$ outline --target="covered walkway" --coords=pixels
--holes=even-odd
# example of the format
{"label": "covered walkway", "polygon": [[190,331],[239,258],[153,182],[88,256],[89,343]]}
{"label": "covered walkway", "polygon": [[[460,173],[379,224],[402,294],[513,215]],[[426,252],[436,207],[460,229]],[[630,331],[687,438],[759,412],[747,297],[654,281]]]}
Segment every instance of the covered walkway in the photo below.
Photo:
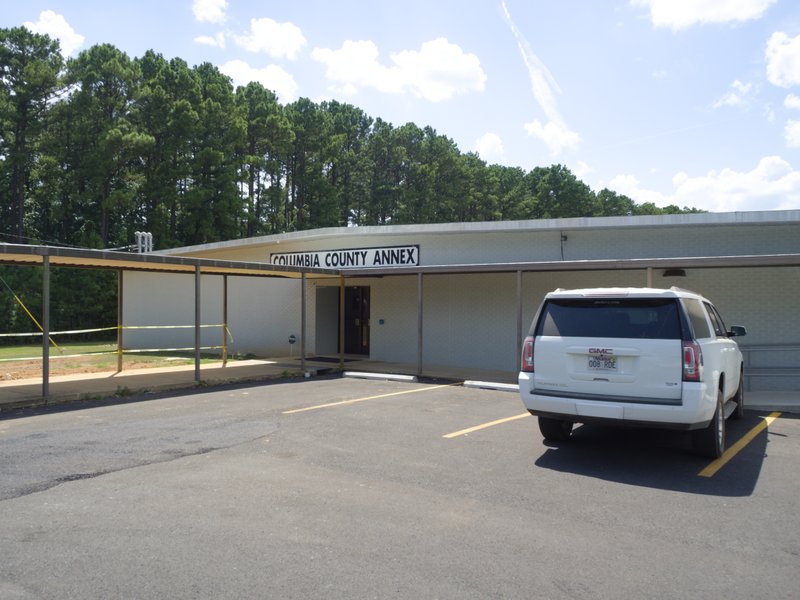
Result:
{"label": "covered walkway", "polygon": [[[138,254],[100,250],[12,244],[2,243],[0,247],[0,264],[6,264],[42,267],[42,377],[37,379],[40,402],[45,403],[56,394],[74,398],[76,393],[80,395],[79,384],[69,385],[69,380],[50,376],[50,273],[51,267],[71,267],[116,270],[118,274],[118,314],[117,323],[121,324],[124,275],[125,271],[141,271],[194,274],[194,343],[195,359],[192,371],[194,383],[199,384],[201,380],[201,302],[200,281],[202,275],[220,275],[227,281],[228,276],[301,278],[303,285],[301,302],[305,308],[305,283],[308,278],[328,278],[338,275],[337,271],[329,269],[285,266],[266,263],[183,257],[151,253]],[[117,372],[112,375],[118,381],[133,381],[124,378],[129,374],[123,372],[120,353]],[[118,347],[122,348],[122,327],[118,327]],[[29,384],[12,383],[9,388],[22,387],[28,390]],[[51,389],[51,382],[61,384],[59,390]],[[304,340],[301,340],[301,354],[305,356]],[[110,382],[102,387],[108,394]],[[132,389],[126,384],[118,387]],[[227,329],[227,321],[222,325]]]}
{"label": "covered walkway", "polygon": [[[350,370],[423,376],[454,380],[478,380],[507,384],[516,382],[516,372],[484,372],[474,369],[429,366],[423,351],[423,280],[437,275],[483,273],[516,273],[516,348],[518,354],[525,325],[523,318],[522,278],[524,273],[583,271],[640,271],[643,275],[643,283],[652,287],[654,270],[675,269],[712,269],[744,267],[800,267],[800,253],[783,254],[602,260],[585,260],[413,266],[363,270],[359,269],[340,270],[160,254],[133,254],[109,251],[6,244],[0,244],[0,263],[42,267],[43,377],[32,380],[0,382],[0,408],[33,403],[44,404],[58,401],[136,393],[142,390],[160,390],[237,381],[263,380],[324,372]],[[411,276],[416,279],[416,347],[415,363],[391,363],[362,360],[344,362],[342,345],[337,360],[316,363],[305,347],[305,334],[299,336],[300,358],[265,361],[231,361],[225,366],[200,366],[201,299],[200,279],[204,275],[234,276],[290,278],[302,281],[298,301],[301,306],[300,331],[306,331],[306,279],[336,279],[342,295],[346,279]],[[111,269],[118,272],[120,306],[117,312],[122,316],[123,276],[126,271],[147,271],[194,275],[194,299],[195,361],[193,367],[171,367],[166,369],[123,371],[120,367],[113,373],[59,377],[52,377],[49,372],[49,274],[51,266]],[[751,405],[763,396],[765,406],[799,406],[800,391],[751,393]],[[227,282],[223,288],[224,325],[227,329]],[[344,302],[340,300],[340,311],[344,312]],[[340,328],[345,320],[340,314]],[[121,337],[117,345],[124,348]]]}

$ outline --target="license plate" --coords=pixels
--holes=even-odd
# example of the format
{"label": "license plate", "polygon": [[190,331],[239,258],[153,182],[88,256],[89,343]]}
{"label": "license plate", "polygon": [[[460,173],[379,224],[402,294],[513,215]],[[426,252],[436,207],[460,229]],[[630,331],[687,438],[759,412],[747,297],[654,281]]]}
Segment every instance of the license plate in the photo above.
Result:
{"label": "license plate", "polygon": [[590,355],[588,358],[588,369],[591,371],[602,371],[606,372],[611,371],[617,371],[617,357],[613,356],[600,356]]}

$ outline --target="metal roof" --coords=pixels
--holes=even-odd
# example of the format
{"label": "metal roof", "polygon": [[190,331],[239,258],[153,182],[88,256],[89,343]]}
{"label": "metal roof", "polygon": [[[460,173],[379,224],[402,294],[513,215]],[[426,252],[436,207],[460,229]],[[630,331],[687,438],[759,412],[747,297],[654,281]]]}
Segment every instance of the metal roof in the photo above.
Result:
{"label": "metal roof", "polygon": [[601,230],[615,229],[624,230],[648,228],[722,227],[800,225],[800,210],[782,210],[778,211],[753,211],[714,213],[690,213],[670,215],[649,215],[606,217],[586,217],[505,221],[471,222],[340,227],[332,227],[297,231],[188,246],[163,250],[169,255],[182,255],[221,250],[232,250],[285,242],[303,242],[328,239],[349,239],[367,236],[440,236],[445,235],[560,231]]}

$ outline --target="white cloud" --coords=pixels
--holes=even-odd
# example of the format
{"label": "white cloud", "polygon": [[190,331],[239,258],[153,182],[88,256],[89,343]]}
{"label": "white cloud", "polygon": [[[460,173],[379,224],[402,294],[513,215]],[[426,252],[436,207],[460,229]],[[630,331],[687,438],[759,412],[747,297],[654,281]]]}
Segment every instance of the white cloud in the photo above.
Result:
{"label": "white cloud", "polygon": [[45,34],[54,39],[59,39],[61,50],[62,55],[66,57],[71,56],[78,51],[84,43],[85,37],[75,32],[62,15],[58,14],[51,10],[46,10],[40,13],[38,22],[25,22],[24,26],[33,33]]}
{"label": "white cloud", "polygon": [[226,18],[226,12],[228,5],[227,0],[194,0],[192,4],[192,9],[196,20],[201,22],[220,23],[224,22]]}
{"label": "white cloud", "polygon": [[784,100],[784,107],[788,109],[793,109],[795,110],[800,109],[800,97],[793,94],[788,94]]}
{"label": "white cloud", "polygon": [[543,125],[539,120],[534,120],[533,122],[525,124],[524,128],[529,135],[538,139],[545,143],[552,155],[557,155],[565,149],[573,149],[579,146],[582,140],[579,134],[569,129],[562,123],[550,121]]}
{"label": "white cloud", "polygon": [[773,85],[786,88],[800,84],[800,35],[790,38],[785,32],[774,32],[768,41],[766,49],[767,69],[767,78]]}
{"label": "white cloud", "polygon": [[729,91],[713,103],[713,108],[720,108],[724,106],[739,106],[745,103],[745,99],[752,90],[752,83],[743,83],[736,79],[731,85]]}
{"label": "white cloud", "polygon": [[433,102],[448,100],[457,94],[484,90],[487,77],[480,65],[477,55],[465,53],[460,46],[450,43],[446,38],[440,38],[423,43],[419,51],[405,50],[391,56],[392,60],[408,82],[408,87],[415,93],[424,98]]}
{"label": "white cloud", "polygon": [[296,59],[299,53],[306,44],[306,40],[299,27],[290,22],[279,23],[269,18],[250,19],[250,33],[235,37],[236,43],[249,52],[256,53],[263,52],[274,58],[286,58],[290,60]]}
{"label": "white cloud", "polygon": [[652,202],[658,206],[672,205],[693,207],[718,212],[762,210],[800,209],[800,172],[779,156],[769,156],[761,159],[754,169],[747,172],[740,172],[727,168],[720,171],[712,171],[703,176],[691,177],[682,171],[673,177],[673,191],[668,194],[646,189],[633,175],[620,175],[610,180],[608,188],[628,196],[638,203]]}
{"label": "white cloud", "polygon": [[476,55],[466,53],[457,45],[450,43],[446,38],[439,38],[422,44],[419,50],[406,50],[390,55],[392,67],[380,63],[378,47],[371,41],[345,41],[339,50],[316,48],[312,51],[312,59],[326,66],[326,78],[333,83],[333,89],[341,93],[354,94],[361,88],[373,88],[384,93],[409,93],[432,102],[449,101],[454,95],[483,90],[487,78]]}
{"label": "white cloud", "polygon": [[584,161],[578,161],[576,164],[571,166],[572,171],[579,180],[584,180],[596,170]]}
{"label": "white cloud", "polygon": [[487,132],[477,140],[474,147],[474,151],[486,162],[495,164],[502,161],[505,154],[503,144],[501,139],[496,133]]}
{"label": "white cloud", "polygon": [[260,83],[267,89],[274,91],[281,103],[286,104],[296,100],[299,87],[292,76],[279,66],[271,65],[261,69],[253,68],[245,62],[240,60],[233,60],[225,63],[219,67],[221,72],[231,77],[235,86],[244,86],[253,81]]}
{"label": "white cloud", "polygon": [[669,197],[661,192],[644,188],[637,178],[632,175],[616,175],[607,185],[601,186],[629,197],[639,204],[649,202],[659,206],[664,206],[671,203]]}
{"label": "white cloud", "polygon": [[788,120],[784,129],[784,135],[786,142],[788,148],[800,148],[800,121],[796,120]]}
{"label": "white cloud", "polygon": [[631,5],[649,8],[651,22],[657,27],[668,27],[675,31],[688,28],[696,24],[743,22],[761,18],[766,10],[778,0],[631,0]]}
{"label": "white cloud", "polygon": [[337,91],[355,95],[360,87],[371,87],[386,93],[401,93],[403,85],[397,70],[381,65],[379,61],[379,52],[377,46],[371,41],[356,41],[346,40],[340,49],[336,50],[320,48],[316,48],[312,51],[311,55],[314,60],[326,66],[326,78],[330,81],[335,83],[334,87]]}
{"label": "white cloud", "polygon": [[220,48],[225,50],[226,44],[226,39],[224,33],[220,32],[214,36],[199,36],[195,38],[194,37],[194,41],[202,45],[206,45]]}
{"label": "white cloud", "polygon": [[576,148],[582,141],[580,135],[570,130],[561,116],[556,98],[556,93],[560,93],[560,88],[544,63],[536,56],[527,40],[517,28],[511,17],[504,0],[502,6],[506,20],[515,38],[523,60],[526,66],[531,83],[533,96],[546,115],[548,121],[544,126],[538,119],[523,125],[528,134],[541,140],[546,144],[552,154],[557,154],[566,148]]}

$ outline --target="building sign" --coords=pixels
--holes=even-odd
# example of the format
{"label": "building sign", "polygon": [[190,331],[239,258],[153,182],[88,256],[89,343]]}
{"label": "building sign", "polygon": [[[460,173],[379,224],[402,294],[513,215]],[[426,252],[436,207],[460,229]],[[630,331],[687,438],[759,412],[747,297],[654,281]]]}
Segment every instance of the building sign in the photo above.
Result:
{"label": "building sign", "polygon": [[274,253],[270,254],[270,262],[277,265],[335,269],[419,266],[419,245],[411,246],[402,246],[306,252]]}

